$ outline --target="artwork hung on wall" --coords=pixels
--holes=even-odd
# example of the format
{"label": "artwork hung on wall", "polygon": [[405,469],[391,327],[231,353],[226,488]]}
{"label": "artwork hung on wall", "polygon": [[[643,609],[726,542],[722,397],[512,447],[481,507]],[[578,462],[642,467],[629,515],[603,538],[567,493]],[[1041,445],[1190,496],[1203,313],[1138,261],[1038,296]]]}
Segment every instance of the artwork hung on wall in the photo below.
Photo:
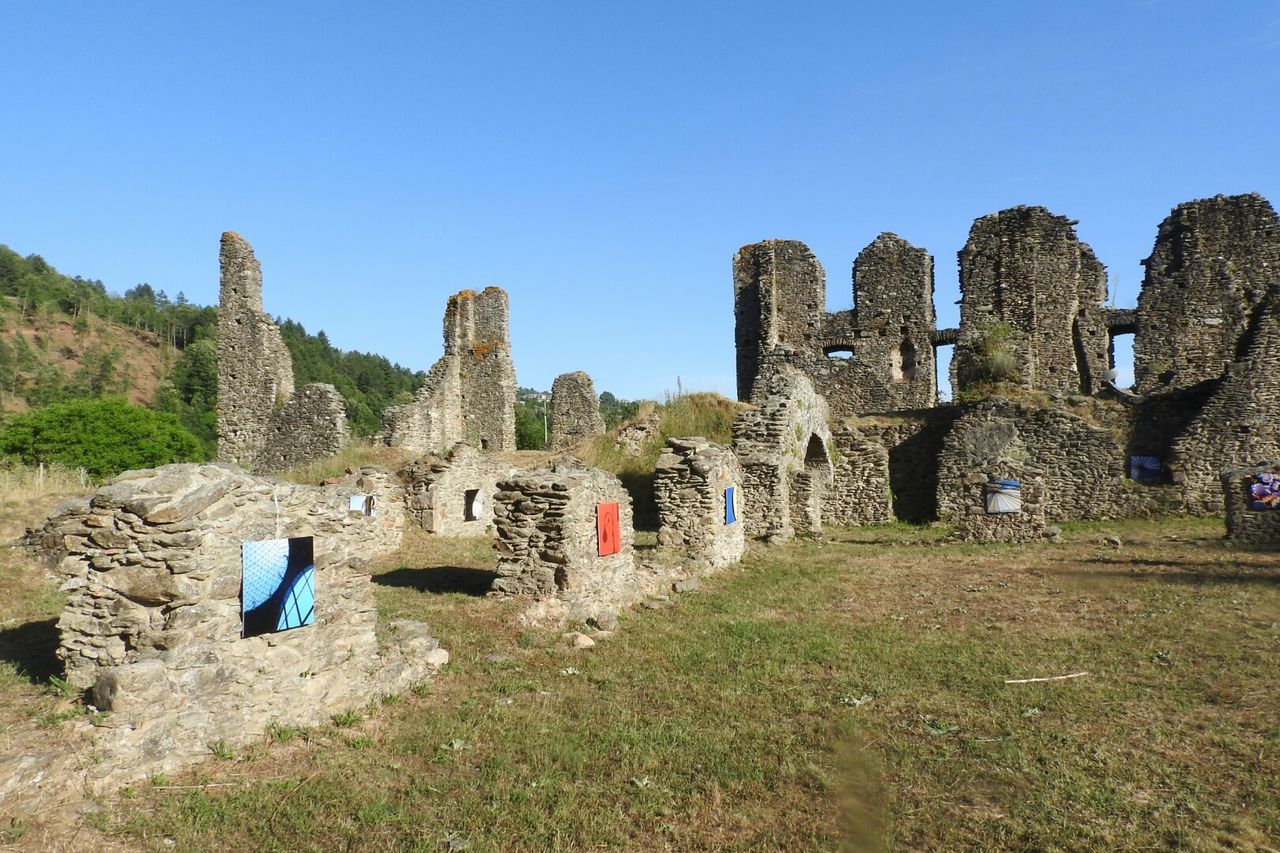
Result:
{"label": "artwork hung on wall", "polygon": [[484,504],[483,497],[479,489],[470,489],[464,491],[464,521],[475,521],[480,519],[484,510]]}
{"label": "artwork hung on wall", "polygon": [[1129,457],[1129,478],[1140,483],[1160,483],[1164,481],[1162,458],[1157,456],[1135,455]]}
{"label": "artwork hung on wall", "polygon": [[368,517],[374,517],[375,500],[374,496],[370,495],[357,494],[350,497],[349,502],[349,514],[359,514]]}
{"label": "artwork hung on wall", "polygon": [[1248,477],[1246,481],[1250,490],[1250,508],[1259,511],[1280,509],[1280,474],[1268,472],[1259,472]]}
{"label": "artwork hung on wall", "polygon": [[1020,480],[996,480],[987,482],[984,487],[985,510],[987,514],[1001,514],[1020,513],[1022,502],[1021,497]]}
{"label": "artwork hung on wall", "polygon": [[277,632],[312,624],[314,617],[314,546],[312,537],[302,537],[246,542],[242,544],[242,637],[248,637]]}
{"label": "artwork hung on wall", "polygon": [[733,524],[737,520],[736,487],[727,487],[724,492],[725,500],[725,525]]}
{"label": "artwork hung on wall", "polygon": [[618,507],[616,502],[597,504],[597,525],[598,555],[602,557],[619,553],[621,548]]}

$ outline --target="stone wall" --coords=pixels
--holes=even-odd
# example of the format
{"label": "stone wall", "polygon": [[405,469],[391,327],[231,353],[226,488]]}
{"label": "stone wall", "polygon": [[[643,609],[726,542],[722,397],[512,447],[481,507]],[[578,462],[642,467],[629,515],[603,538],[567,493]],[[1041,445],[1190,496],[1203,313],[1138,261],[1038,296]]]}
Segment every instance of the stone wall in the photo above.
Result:
{"label": "stone wall", "polygon": [[[420,622],[392,623],[388,648],[379,648],[373,588],[363,562],[397,547],[403,530],[403,498],[391,475],[372,467],[329,487],[308,487],[253,476],[227,465],[169,465],[154,470],[126,472],[83,502],[66,506],[33,535],[65,583],[69,598],[58,624],[68,683],[91,692],[93,705],[110,713],[93,731],[95,763],[88,771],[92,785],[105,787],[175,769],[208,756],[211,743],[236,748],[260,738],[270,724],[319,725],[335,714],[427,678],[447,657]],[[242,543],[305,536],[314,537],[315,619],[311,625],[259,636],[241,637]],[[374,498],[372,517],[350,509],[352,496]]]}
{"label": "stone wall", "polygon": [[[960,508],[954,536],[961,541],[992,542],[1020,542],[1056,538],[1061,532],[1046,525],[1046,500],[1045,485],[1038,468],[1007,459],[998,459],[956,481],[957,490],[948,497]],[[1000,513],[989,512],[987,506],[987,484],[999,480],[1014,480],[1020,483],[1021,507],[1020,512]]]}
{"label": "stone wall", "polygon": [[605,424],[599,408],[599,400],[590,376],[582,370],[560,375],[554,380],[551,393],[549,434],[547,449],[553,451],[571,448],[605,432]]}
{"label": "stone wall", "polygon": [[349,440],[344,401],[332,385],[312,384],[295,391],[291,358],[279,331],[263,308],[261,268],[249,244],[234,231],[222,234],[220,255],[221,277],[219,317],[217,430],[219,459],[256,471],[279,470],[329,456]]}
{"label": "stone wall", "polygon": [[1140,295],[1134,349],[1137,390],[1143,394],[1190,388],[1223,375],[1227,367],[1244,353],[1242,341],[1264,296],[1280,275],[1280,220],[1271,205],[1258,194],[1199,199],[1178,205],[1160,225],[1152,254],[1143,262],[1146,272]]}
{"label": "stone wall", "polygon": [[668,448],[656,461],[655,494],[659,520],[658,544],[660,549],[683,555],[709,572],[740,561],[746,547],[745,524],[740,516],[728,523],[726,489],[734,489],[738,508],[742,505],[742,471],[737,459],[730,449],[701,437],[668,439]]}
{"label": "stone wall", "polygon": [[1254,312],[1251,325],[1243,337],[1248,346],[1242,359],[1232,363],[1204,407],[1174,442],[1169,462],[1174,481],[1182,485],[1188,510],[1198,512],[1221,512],[1220,476],[1223,471],[1262,460],[1280,458],[1280,272],[1278,268],[1273,289]]}
{"label": "stone wall", "polygon": [[1252,477],[1261,473],[1280,478],[1280,462],[1266,462],[1252,466],[1232,469],[1223,473],[1220,480],[1223,491],[1223,503],[1225,507],[1227,540],[1239,544],[1280,546],[1280,509],[1252,509],[1251,504]]}
{"label": "stone wall", "polygon": [[[631,498],[616,477],[600,470],[583,467],[566,458],[550,469],[520,475],[500,481],[495,503],[498,565],[490,596],[525,596],[536,602],[527,615],[534,621],[588,620],[615,613],[661,588],[665,578],[635,564],[633,544],[634,536]],[[597,506],[606,503],[617,503],[620,547],[616,554],[599,556],[597,532]]]}
{"label": "stone wall", "polygon": [[953,422],[963,410],[954,406],[945,406],[932,409],[855,419],[848,422],[869,441],[885,446],[888,459],[889,493],[893,518],[914,523],[925,523],[938,519],[938,476],[937,461],[945,439]]}
{"label": "stone wall", "polygon": [[412,403],[385,409],[379,439],[387,444],[423,454],[444,452],[461,441],[484,451],[515,451],[515,413],[516,376],[510,350],[508,296],[501,288],[490,287],[478,294],[467,289],[449,298],[444,318],[444,354],[432,367]]}
{"label": "stone wall", "polygon": [[825,400],[815,390],[812,382],[787,361],[785,355],[770,354],[754,389],[753,407],[739,414],[733,425],[733,448],[743,468],[743,498],[740,503],[748,534],[782,542],[798,532],[815,533],[821,531],[823,498],[833,479],[830,457],[831,436],[827,424],[831,414]]}
{"label": "stone wall", "polygon": [[890,488],[889,452],[882,441],[865,436],[857,427],[847,424],[833,431],[833,483],[824,500],[822,514],[824,524],[857,525],[889,522],[894,520]]}
{"label": "stone wall", "polygon": [[401,479],[406,483],[406,508],[409,516],[429,532],[447,536],[478,537],[493,535],[495,498],[499,482],[517,473],[520,469],[514,464],[480,452],[468,445],[459,443],[446,454],[427,456],[414,461],[400,472]]}
{"label": "stone wall", "polygon": [[1067,394],[1092,394],[1100,388],[1110,366],[1105,270],[1088,245],[1077,240],[1072,221],[1039,207],[1020,206],[978,218],[974,223],[964,248],[959,252],[961,301],[960,326],[952,363],[952,386],[960,392],[987,381],[994,338],[1002,335],[1017,385],[1030,389]]}
{"label": "stone wall", "polygon": [[854,309],[833,313],[825,312],[825,271],[807,246],[797,241],[772,240],[745,246],[734,256],[735,333],[739,400],[750,400],[767,361],[783,358],[811,380],[837,417],[934,405],[936,398],[936,373],[931,339],[935,323],[933,303],[933,262],[928,253],[889,233],[883,233],[859,254],[853,268]]}

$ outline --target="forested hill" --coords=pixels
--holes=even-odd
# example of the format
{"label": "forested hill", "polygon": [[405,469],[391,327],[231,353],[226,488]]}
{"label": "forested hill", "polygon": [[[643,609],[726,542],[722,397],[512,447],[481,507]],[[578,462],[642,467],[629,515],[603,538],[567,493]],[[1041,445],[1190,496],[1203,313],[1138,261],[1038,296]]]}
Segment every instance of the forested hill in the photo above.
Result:
{"label": "forested hill", "polygon": [[[101,281],[62,275],[37,254],[23,256],[0,244],[0,398],[0,408],[9,413],[71,400],[123,395],[132,402],[173,414],[213,452],[217,365],[217,308],[190,303],[180,291],[172,295],[142,283],[120,295],[109,293]],[[310,335],[300,323],[276,318],[293,359],[295,383],[328,382],[343,394],[354,435],[368,435],[377,430],[384,407],[410,400],[425,378],[425,372],[409,370],[377,354],[341,351],[331,345],[323,332]]]}

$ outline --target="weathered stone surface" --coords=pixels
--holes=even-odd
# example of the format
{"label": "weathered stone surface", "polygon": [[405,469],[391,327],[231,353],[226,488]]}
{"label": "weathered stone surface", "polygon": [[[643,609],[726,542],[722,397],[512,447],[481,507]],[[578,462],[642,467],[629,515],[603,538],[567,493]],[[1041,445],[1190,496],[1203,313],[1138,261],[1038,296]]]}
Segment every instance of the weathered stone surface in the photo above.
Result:
{"label": "weathered stone surface", "polygon": [[[48,557],[61,574],[70,597],[58,624],[68,683],[91,691],[96,706],[110,713],[100,726],[87,726],[98,761],[82,770],[89,791],[103,790],[159,772],[169,772],[206,756],[211,743],[222,742],[233,748],[259,738],[271,722],[308,726],[425,678],[447,659],[425,625],[405,620],[387,626],[387,648],[379,647],[372,584],[362,562],[398,547],[404,526],[403,496],[390,473],[369,467],[332,486],[310,487],[255,477],[228,465],[170,465],[148,472],[132,472],[108,485],[88,504],[70,504],[43,525],[49,530],[82,528],[83,536],[68,535]],[[316,596],[315,624],[274,634],[241,638],[241,546],[245,541],[313,536]],[[372,494],[376,501],[374,517],[348,511],[352,494]],[[147,520],[123,509],[141,503],[151,507]],[[116,506],[105,526],[103,506]],[[114,531],[115,538],[102,545],[103,532]]]}
{"label": "weathered stone surface", "polygon": [[590,376],[582,371],[559,375],[553,382],[550,406],[550,431],[547,449],[552,450],[568,449],[605,432],[605,425],[599,409],[599,400]]}
{"label": "weathered stone surface", "polygon": [[279,331],[263,307],[261,269],[248,243],[234,231],[222,234],[220,258],[221,270],[218,352],[218,405],[217,409],[218,459],[254,471],[279,470],[333,454],[350,438],[343,399],[331,385],[311,384],[295,392],[291,358]]}
{"label": "weathered stone surface", "polygon": [[425,531],[449,536],[480,537],[494,535],[494,511],[499,482],[521,471],[518,465],[480,452],[466,444],[459,443],[446,453],[426,456],[413,462],[399,473],[406,486],[406,508],[411,518],[416,520]]}
{"label": "weathered stone surface", "polygon": [[[999,458],[980,470],[970,472],[956,487],[953,501],[961,510],[956,525],[954,537],[963,541],[994,542],[1031,541],[1055,538],[1055,534],[1049,530],[1045,518],[1045,487],[1038,468],[1007,458]],[[1016,513],[987,513],[985,506],[985,484],[994,480],[1016,480],[1020,483],[1021,511]]]}
{"label": "weathered stone surface", "polygon": [[659,522],[658,544],[660,549],[681,555],[707,573],[739,561],[746,548],[744,519],[736,517],[733,523],[726,523],[726,489],[734,488],[739,508],[743,503],[743,478],[741,466],[730,449],[701,437],[668,439],[668,449],[656,460],[655,493]]}
{"label": "weathered stone surface", "polygon": [[509,309],[506,291],[490,286],[481,293],[465,290],[449,298],[444,318],[444,354],[428,372],[427,379],[412,403],[385,409],[380,437],[385,443],[423,454],[442,453],[462,441],[483,451],[515,451],[515,412],[516,377],[509,344]]}

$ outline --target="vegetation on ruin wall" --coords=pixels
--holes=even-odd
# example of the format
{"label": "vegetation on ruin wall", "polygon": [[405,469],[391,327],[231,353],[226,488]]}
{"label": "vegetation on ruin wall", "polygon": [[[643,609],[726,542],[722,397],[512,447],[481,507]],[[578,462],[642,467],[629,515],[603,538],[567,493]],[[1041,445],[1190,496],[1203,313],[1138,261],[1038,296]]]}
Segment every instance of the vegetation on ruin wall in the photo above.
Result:
{"label": "vegetation on ruin wall", "polygon": [[[382,617],[424,619],[453,655],[450,665],[428,687],[308,730],[277,724],[253,748],[215,753],[193,773],[153,778],[109,800],[77,839],[84,845],[179,849],[662,850],[1266,850],[1280,837],[1280,713],[1276,708],[1280,591],[1272,555],[1222,549],[1220,521],[1172,519],[1070,527],[1061,545],[987,546],[946,544],[944,530],[892,525],[828,531],[823,540],[761,549],[665,609],[624,612],[620,632],[587,651],[573,650],[556,633],[519,628],[518,604],[479,597],[494,565],[490,545],[410,536],[406,549],[374,568]],[[1004,680],[1082,672],[1089,675],[1057,682],[1006,684]],[[32,819],[23,841],[37,847],[45,815]],[[1102,541],[1114,533],[1126,543],[1118,550]]]}

